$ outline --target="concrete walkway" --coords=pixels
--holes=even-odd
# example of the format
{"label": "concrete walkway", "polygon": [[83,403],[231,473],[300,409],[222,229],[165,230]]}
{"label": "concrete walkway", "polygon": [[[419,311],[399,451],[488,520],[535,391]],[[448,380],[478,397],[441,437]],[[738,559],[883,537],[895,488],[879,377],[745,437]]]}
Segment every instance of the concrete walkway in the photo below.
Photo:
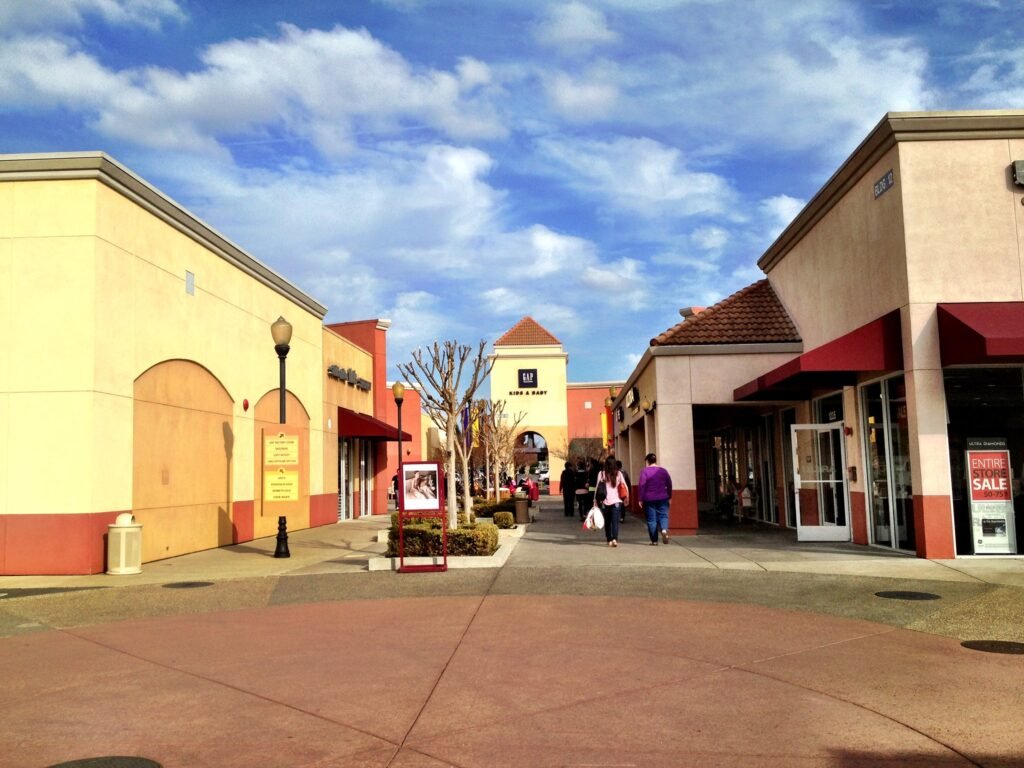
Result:
{"label": "concrete walkway", "polygon": [[[504,567],[422,575],[366,571],[367,560],[383,551],[375,536],[386,520],[359,521],[292,534],[290,560],[274,560],[272,539],[146,565],[138,577],[0,577],[0,766],[24,768],[116,755],[145,757],[164,766],[424,766],[1024,766],[1024,655],[984,653],[961,646],[963,640],[1024,641],[1024,560],[961,560],[938,563],[850,545],[798,545],[787,532],[739,532],[674,540],[667,546],[649,547],[643,524],[630,520],[614,550],[546,500]],[[898,600],[875,596],[882,591],[925,593],[936,599]]]}

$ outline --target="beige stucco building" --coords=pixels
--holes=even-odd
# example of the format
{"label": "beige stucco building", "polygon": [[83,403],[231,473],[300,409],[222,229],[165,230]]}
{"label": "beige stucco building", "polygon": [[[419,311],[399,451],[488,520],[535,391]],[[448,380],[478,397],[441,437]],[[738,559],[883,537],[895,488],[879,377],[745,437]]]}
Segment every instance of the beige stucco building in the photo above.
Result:
{"label": "beige stucco building", "polygon": [[[491,402],[504,401],[504,414],[521,418],[517,431],[528,444],[523,448],[550,465],[550,494],[560,494],[559,476],[566,459],[608,452],[612,430],[612,417],[609,394],[621,386],[621,382],[567,382],[568,355],[559,340],[532,317],[526,315],[496,340],[491,354],[490,395]],[[578,440],[587,442],[586,449],[582,448]],[[534,436],[541,438],[533,443]]]}
{"label": "beige stucco building", "polygon": [[[107,527],[121,512],[132,512],[143,526],[142,558],[144,562],[275,534],[281,513],[293,530],[386,510],[384,443],[396,437],[395,429],[374,416],[378,381],[383,388],[383,320],[362,323],[382,339],[375,349],[352,342],[348,326],[323,327],[326,308],[109,157],[99,153],[0,157],[0,323],[8,330],[0,346],[0,574],[92,573],[104,570]],[[264,499],[265,457],[264,433],[279,431],[279,363],[269,326],[282,315],[293,328],[287,359],[286,428],[298,442],[283,500]]]}
{"label": "beige stucco building", "polygon": [[887,114],[758,261],[767,278],[655,336],[615,402],[620,421],[616,448],[637,478],[646,453],[653,450],[676,480],[670,525],[679,534],[742,517],[797,528],[800,539],[847,540],[908,551],[930,558],[1016,552],[1024,449],[1024,111]]}

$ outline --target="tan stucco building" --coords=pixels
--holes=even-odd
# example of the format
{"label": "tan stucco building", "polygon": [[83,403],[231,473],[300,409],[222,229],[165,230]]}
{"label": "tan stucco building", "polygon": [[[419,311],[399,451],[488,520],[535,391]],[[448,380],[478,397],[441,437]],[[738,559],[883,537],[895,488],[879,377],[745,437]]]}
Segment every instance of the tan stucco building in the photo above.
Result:
{"label": "tan stucco building", "polygon": [[488,358],[492,365],[490,376],[490,400],[504,402],[504,414],[523,416],[517,431],[525,438],[540,435],[536,450],[532,441],[526,449],[537,451],[537,455],[550,464],[550,494],[560,494],[559,476],[566,458],[582,456],[575,441],[584,440],[593,454],[594,448],[588,444],[600,440],[599,452],[606,452],[610,446],[612,423],[609,394],[621,386],[621,382],[567,382],[568,355],[559,340],[531,316],[525,316],[494,342],[493,352]]}
{"label": "tan stucco building", "polygon": [[[386,442],[395,440],[396,430],[375,416],[375,397],[383,385],[383,336],[388,321],[364,321],[363,326],[379,336],[376,348],[351,341],[364,327],[323,326],[326,308],[105,154],[0,156],[0,322],[7,330],[0,352],[0,574],[92,573],[104,570],[106,528],[121,512],[132,512],[142,525],[143,562],[275,534],[278,514],[285,514],[292,530],[386,510]],[[269,327],[281,315],[293,328],[287,359],[286,425],[298,448],[286,490],[292,502],[264,500],[264,432],[279,430],[279,361]]]}
{"label": "tan stucco building", "polygon": [[647,451],[654,451],[676,480],[670,526],[683,534],[741,516],[798,529],[798,538],[846,540],[907,551],[929,558],[1016,553],[1024,446],[1024,111],[888,114],[757,262],[767,277],[654,337],[614,404],[620,419],[616,448],[637,478]]}

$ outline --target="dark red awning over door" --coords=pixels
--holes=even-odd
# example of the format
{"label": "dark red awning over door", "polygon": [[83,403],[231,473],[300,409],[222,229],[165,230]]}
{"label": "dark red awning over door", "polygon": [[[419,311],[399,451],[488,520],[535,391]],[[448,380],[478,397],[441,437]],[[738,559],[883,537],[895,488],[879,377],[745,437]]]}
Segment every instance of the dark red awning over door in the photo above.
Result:
{"label": "dark red awning over door", "polygon": [[812,389],[831,389],[856,384],[858,373],[876,371],[894,371],[903,369],[902,334],[899,310],[895,310],[845,335],[805,353],[734,390],[734,400],[787,400],[806,399]]}
{"label": "dark red awning over door", "polygon": [[[365,414],[361,414],[346,408],[338,406],[338,432],[340,437],[354,437],[366,439],[398,441],[397,427]],[[411,435],[403,431],[403,441],[411,441]]]}

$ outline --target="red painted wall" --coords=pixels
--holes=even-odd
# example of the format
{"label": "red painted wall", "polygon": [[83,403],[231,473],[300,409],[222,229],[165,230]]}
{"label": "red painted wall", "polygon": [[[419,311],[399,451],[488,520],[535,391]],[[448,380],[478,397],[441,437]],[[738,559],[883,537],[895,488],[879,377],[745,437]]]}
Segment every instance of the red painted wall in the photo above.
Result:
{"label": "red painted wall", "polygon": [[866,506],[866,494],[862,491],[850,491],[852,533],[853,542],[859,544],[868,544],[868,524]]}
{"label": "red painted wall", "polygon": [[328,493],[330,494],[310,495],[310,528],[335,523],[338,521],[338,495],[334,493]]}
{"label": "red painted wall", "polygon": [[669,519],[670,533],[674,535],[696,535],[698,527],[698,513],[697,490],[673,490],[669,511]]}
{"label": "red painted wall", "polygon": [[[601,415],[605,410],[604,400],[609,396],[608,386],[601,387],[573,388],[567,388],[567,432],[569,441],[575,438],[583,437],[602,438],[601,421]],[[592,407],[588,410],[584,404],[589,401]]]}
{"label": "red painted wall", "polygon": [[107,526],[113,523],[122,511],[74,514],[8,515],[0,517],[2,574],[7,575],[73,575],[103,573],[106,569]]}
{"label": "red painted wall", "polygon": [[250,541],[254,538],[254,500],[236,501],[232,503],[232,518],[233,532],[232,539],[234,544]]}
{"label": "red painted wall", "polygon": [[915,495],[913,501],[917,557],[932,559],[951,559],[955,557],[955,545],[952,521],[951,499],[947,496],[929,495]]}

